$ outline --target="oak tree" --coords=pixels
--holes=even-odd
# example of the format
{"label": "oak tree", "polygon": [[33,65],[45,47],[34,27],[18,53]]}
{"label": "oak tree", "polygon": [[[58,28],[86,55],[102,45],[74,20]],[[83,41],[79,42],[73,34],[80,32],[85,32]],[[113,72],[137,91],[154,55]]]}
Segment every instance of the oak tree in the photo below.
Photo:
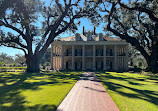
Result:
{"label": "oak tree", "polygon": [[[148,65],[149,70],[154,72],[158,72],[158,1],[156,0],[91,0],[87,2],[92,6],[96,8],[98,8],[98,10],[102,16],[101,20],[100,18],[99,20],[105,24],[105,31],[109,31],[111,35],[112,34],[119,37],[124,40],[125,40],[137,49],[144,57]],[[92,21],[96,22],[99,18],[95,19],[92,16]]]}
{"label": "oak tree", "polygon": [[90,8],[87,6],[83,7],[83,1],[79,0],[50,0],[50,4],[44,2],[40,0],[0,0],[0,45],[5,45],[3,46],[19,49],[23,51],[25,55],[27,67],[27,72],[38,72],[40,71],[39,67],[40,61],[42,58],[45,52],[49,46],[55,39],[57,37],[64,32],[69,31],[75,32],[73,31],[77,30],[77,27],[78,23],[77,19],[87,16],[94,16],[94,10]]}

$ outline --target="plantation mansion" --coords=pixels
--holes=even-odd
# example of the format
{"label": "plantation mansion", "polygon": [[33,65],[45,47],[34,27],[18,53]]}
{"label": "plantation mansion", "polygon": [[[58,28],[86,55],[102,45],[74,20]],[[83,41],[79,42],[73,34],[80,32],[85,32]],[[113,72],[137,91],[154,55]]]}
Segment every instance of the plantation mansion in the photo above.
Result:
{"label": "plantation mansion", "polygon": [[103,33],[96,34],[95,31],[95,27],[93,31],[86,32],[83,26],[83,34],[76,33],[75,36],[65,37],[67,38],[61,38],[57,40],[51,44],[52,48],[51,55],[51,65],[52,69],[57,70],[116,70],[128,70],[128,43],[123,40],[120,39],[115,37],[107,37],[102,34]]}

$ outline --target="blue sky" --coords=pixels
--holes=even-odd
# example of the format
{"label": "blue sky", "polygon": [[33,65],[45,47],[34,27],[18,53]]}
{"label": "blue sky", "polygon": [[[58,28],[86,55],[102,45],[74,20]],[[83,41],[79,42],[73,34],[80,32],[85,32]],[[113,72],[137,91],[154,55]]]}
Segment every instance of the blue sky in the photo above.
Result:
{"label": "blue sky", "polygon": [[[7,55],[14,56],[16,54],[24,54],[23,51],[17,49],[1,46],[0,47],[0,53],[3,53],[1,52],[5,53],[9,54]],[[86,30],[93,30],[93,26],[90,21],[91,20],[89,20],[85,18],[83,18],[82,20],[81,18],[81,23],[79,27],[78,25],[78,30],[75,32],[80,33],[82,33],[82,29],[84,25],[85,29]],[[104,34],[103,29],[102,27],[105,25],[102,24],[100,25],[98,26],[100,27],[96,27],[96,33],[100,33],[100,32]],[[74,35],[73,33],[64,33],[59,36],[63,37],[66,37]]]}
{"label": "blue sky", "polygon": [[[81,21],[81,23],[79,27],[78,25],[78,30],[75,32],[80,33],[82,33],[82,29],[84,25],[85,29],[86,30],[93,30],[93,26],[90,21],[91,20],[85,19],[87,18],[83,18],[79,20]],[[24,54],[23,51],[17,49],[5,47],[4,46],[0,46],[0,53],[3,53],[1,52],[5,53],[9,54],[7,55],[14,56],[16,54]],[[104,24],[102,24],[97,27],[96,28],[96,33],[103,33],[104,35],[103,28]],[[59,36],[62,37],[66,37],[74,35],[73,33],[63,33]],[[46,1],[46,4],[47,5],[49,5],[49,2],[51,1],[47,0],[48,1],[45,0],[41,0],[44,1]],[[7,32],[7,29],[3,29],[6,30]]]}

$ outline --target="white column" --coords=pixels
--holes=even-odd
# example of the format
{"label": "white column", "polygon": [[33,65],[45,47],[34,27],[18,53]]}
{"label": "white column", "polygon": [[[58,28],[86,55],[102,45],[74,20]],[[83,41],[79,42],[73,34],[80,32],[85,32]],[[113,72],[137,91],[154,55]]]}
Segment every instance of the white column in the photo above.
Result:
{"label": "white column", "polygon": [[75,54],[74,51],[75,53],[74,46],[73,44],[72,47],[72,70],[75,70],[75,60],[74,62],[75,56],[74,58]]}
{"label": "white column", "polygon": [[96,70],[96,48],[94,44],[93,47],[93,70]]}
{"label": "white column", "polygon": [[103,70],[106,70],[106,45],[104,45],[103,52]]}
{"label": "white column", "polygon": [[51,69],[53,70],[54,69],[53,66],[53,55],[54,57],[53,53],[54,55],[53,50],[54,52],[53,48],[53,44],[51,44]]}
{"label": "white column", "polygon": [[114,45],[114,70],[118,70],[117,65],[117,45]]}
{"label": "white column", "polygon": [[62,45],[61,50],[61,67],[63,71],[64,69],[64,45]]}
{"label": "white column", "polygon": [[85,45],[82,45],[82,70],[85,70]]}
{"label": "white column", "polygon": [[57,70],[59,67],[59,48],[57,47],[56,46],[57,50]]}
{"label": "white column", "polygon": [[54,46],[54,68],[56,71],[56,46]]}
{"label": "white column", "polygon": [[128,71],[128,45],[126,45],[125,48],[125,55],[124,59],[125,59],[124,61],[124,65],[126,66],[124,66],[126,71],[127,69]]}

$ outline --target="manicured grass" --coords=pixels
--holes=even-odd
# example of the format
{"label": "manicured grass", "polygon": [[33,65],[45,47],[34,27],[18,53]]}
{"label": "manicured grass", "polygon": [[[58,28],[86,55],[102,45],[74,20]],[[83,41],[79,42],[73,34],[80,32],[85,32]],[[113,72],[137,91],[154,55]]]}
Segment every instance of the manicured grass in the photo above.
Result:
{"label": "manicured grass", "polygon": [[0,72],[24,72],[25,71],[27,67],[0,67]]}
{"label": "manicured grass", "polygon": [[81,76],[82,72],[56,72],[48,73],[32,74],[24,73],[24,74],[9,72],[5,73],[0,73],[0,111],[54,111],[62,101],[66,95],[68,93],[79,78]]}
{"label": "manicured grass", "polygon": [[137,74],[125,73],[107,72],[96,72],[97,76],[104,86],[118,107],[121,111],[158,111],[158,76],[156,75],[147,75]]}

